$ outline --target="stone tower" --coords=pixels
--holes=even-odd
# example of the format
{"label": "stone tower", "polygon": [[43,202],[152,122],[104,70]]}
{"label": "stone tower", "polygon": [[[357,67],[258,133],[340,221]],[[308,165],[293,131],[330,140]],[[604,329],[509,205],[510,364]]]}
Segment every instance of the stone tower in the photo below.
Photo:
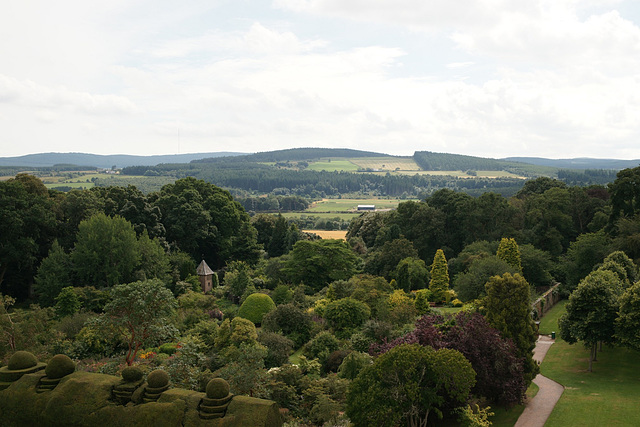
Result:
{"label": "stone tower", "polygon": [[214,273],[203,259],[196,271],[199,277],[199,279],[203,293],[207,293],[208,291],[212,290],[213,286],[213,281],[212,276],[216,273]]}

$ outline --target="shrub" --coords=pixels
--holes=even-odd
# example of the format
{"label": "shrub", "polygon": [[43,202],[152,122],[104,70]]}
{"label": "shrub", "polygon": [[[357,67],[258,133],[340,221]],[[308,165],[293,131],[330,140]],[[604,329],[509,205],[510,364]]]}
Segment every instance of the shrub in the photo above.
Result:
{"label": "shrub", "polygon": [[262,326],[265,330],[273,332],[280,332],[285,336],[294,341],[296,347],[300,347],[309,340],[313,324],[310,316],[295,305],[291,304],[285,304],[275,307],[277,308],[264,316]]}
{"label": "shrub", "polygon": [[262,322],[264,315],[275,309],[276,306],[272,299],[268,295],[260,293],[255,293],[248,296],[239,309],[238,316],[249,320],[259,326]]}
{"label": "shrub", "polygon": [[73,287],[69,286],[62,289],[58,295],[55,299],[56,303],[55,308],[56,315],[61,318],[72,315],[78,312],[81,306],[81,302],[75,292]]}
{"label": "shrub", "polygon": [[66,355],[58,354],[53,357],[46,366],[45,371],[46,376],[51,379],[56,379],[61,378],[74,372],[76,367],[75,363]]}
{"label": "shrub", "polygon": [[216,321],[212,320],[202,320],[193,327],[190,332],[200,337],[204,344],[210,349],[214,346],[216,337],[217,337],[219,327]]}
{"label": "shrub", "polygon": [[154,388],[158,388],[165,387],[169,382],[169,376],[167,372],[163,370],[158,369],[153,371],[148,375],[147,380],[148,386]]}
{"label": "shrub", "polygon": [[374,359],[369,354],[362,352],[356,352],[349,353],[344,359],[338,369],[338,375],[339,377],[351,380],[355,379],[359,373],[363,368],[372,364]]}
{"label": "shrub", "polygon": [[334,335],[327,331],[325,331],[320,333],[305,346],[304,353],[307,357],[313,358],[317,358],[322,365],[325,362],[331,353],[339,349],[340,345],[339,341]]}
{"label": "shrub", "polygon": [[285,304],[291,301],[293,297],[293,292],[288,286],[280,284],[273,291],[271,296],[273,301],[277,305]]}
{"label": "shrub", "polygon": [[210,380],[206,387],[206,393],[208,398],[213,399],[220,399],[224,398],[229,395],[230,387],[228,382],[221,378],[215,378]]}
{"label": "shrub", "polygon": [[21,370],[33,367],[37,365],[38,361],[36,357],[31,353],[27,351],[16,351],[11,357],[8,364],[8,368],[11,370]]}
{"label": "shrub", "polygon": [[346,336],[350,335],[350,331],[362,325],[370,316],[370,308],[364,303],[350,297],[334,301],[328,304],[325,309],[325,318],[330,326],[337,332]]}
{"label": "shrub", "polygon": [[56,326],[56,329],[64,334],[66,338],[70,339],[74,339],[76,336],[84,326],[86,321],[93,316],[89,313],[83,312],[79,312],[61,319]]}
{"label": "shrub", "polygon": [[416,292],[416,297],[414,301],[414,305],[418,314],[423,315],[429,313],[431,310],[429,300],[431,297],[431,292],[427,289],[421,289]]}
{"label": "shrub", "polygon": [[330,353],[323,365],[324,371],[328,373],[331,372],[337,372],[342,363],[344,359],[348,356],[349,352],[344,350],[337,350]]}
{"label": "shrub", "polygon": [[265,367],[268,368],[280,366],[288,361],[289,356],[293,351],[293,341],[277,333],[265,331],[261,331],[258,336],[258,341],[267,348],[268,352],[265,358]]}
{"label": "shrub", "polygon": [[166,343],[159,346],[158,351],[165,354],[169,355],[173,355],[177,350],[177,344],[175,343]]}
{"label": "shrub", "polygon": [[129,382],[136,382],[142,379],[143,375],[143,373],[141,369],[137,367],[130,366],[126,366],[122,371],[121,375],[124,381]]}

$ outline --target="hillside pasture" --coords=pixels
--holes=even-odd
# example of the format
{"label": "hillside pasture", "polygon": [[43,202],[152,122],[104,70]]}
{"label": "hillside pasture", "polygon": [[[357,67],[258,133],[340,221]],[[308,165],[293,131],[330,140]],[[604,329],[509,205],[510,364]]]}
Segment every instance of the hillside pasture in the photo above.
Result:
{"label": "hillside pasture", "polygon": [[419,171],[420,167],[415,162],[412,157],[372,157],[370,158],[358,158],[350,159],[351,162],[363,169],[367,169],[385,171]]}
{"label": "hillside pasture", "polygon": [[317,171],[324,171],[331,172],[338,171],[353,172],[357,172],[359,168],[358,166],[347,159],[323,159],[309,163],[308,170]]}
{"label": "hillside pasture", "polygon": [[377,209],[392,209],[397,207],[399,203],[406,201],[401,199],[378,199],[374,198],[370,199],[350,199],[345,198],[341,199],[325,199],[312,203],[306,212],[357,212],[357,205],[375,205]]}

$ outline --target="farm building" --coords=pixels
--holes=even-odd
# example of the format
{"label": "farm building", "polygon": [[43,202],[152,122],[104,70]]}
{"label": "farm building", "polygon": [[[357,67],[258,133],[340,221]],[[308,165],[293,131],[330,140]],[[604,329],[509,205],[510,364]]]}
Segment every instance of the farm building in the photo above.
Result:
{"label": "farm building", "polygon": [[357,207],[357,211],[375,211],[375,205],[358,205]]}

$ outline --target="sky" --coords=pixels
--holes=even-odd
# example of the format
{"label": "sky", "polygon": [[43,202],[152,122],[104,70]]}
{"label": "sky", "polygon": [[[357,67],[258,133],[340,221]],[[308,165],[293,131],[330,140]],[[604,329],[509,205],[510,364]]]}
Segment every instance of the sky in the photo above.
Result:
{"label": "sky", "polygon": [[412,155],[414,151],[432,151],[487,157],[529,156],[553,158],[586,157],[640,159],[640,2],[636,0],[322,0],[23,0],[4,2],[0,16],[0,157],[46,152],[152,155],[226,151],[258,152],[297,147],[351,148],[397,155]]}

